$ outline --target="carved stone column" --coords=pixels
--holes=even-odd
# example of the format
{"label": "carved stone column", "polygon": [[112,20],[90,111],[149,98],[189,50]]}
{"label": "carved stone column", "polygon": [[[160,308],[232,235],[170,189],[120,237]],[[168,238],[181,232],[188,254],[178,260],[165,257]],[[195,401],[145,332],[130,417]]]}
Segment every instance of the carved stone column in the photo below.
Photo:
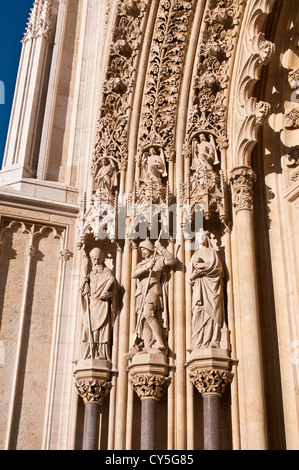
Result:
{"label": "carved stone column", "polygon": [[236,338],[237,344],[237,351],[239,362],[238,375],[243,392],[242,403],[240,411],[241,425],[247,431],[243,434],[244,448],[265,450],[267,446],[267,437],[263,377],[258,298],[253,219],[253,189],[256,177],[251,167],[247,166],[233,168],[230,177],[233,200],[233,205],[235,209],[234,226],[234,238],[236,245],[236,256],[234,262],[238,289],[235,293],[237,309],[236,314],[236,327],[240,336]]}
{"label": "carved stone column", "polygon": [[187,366],[191,383],[196,387],[198,391],[203,397],[204,431],[204,450],[220,450],[220,428],[219,405],[220,399],[228,384],[232,382],[234,375],[230,370],[232,361],[227,355],[227,351],[217,348],[203,348],[196,351],[193,351],[188,360]]}
{"label": "carved stone column", "polygon": [[78,362],[74,371],[75,383],[78,393],[84,401],[85,407],[85,412],[83,438],[83,450],[98,450],[100,413],[100,407],[103,403],[105,399],[109,394],[112,386],[110,379],[111,371],[111,364],[109,361],[99,360],[83,360]]}
{"label": "carved stone column", "polygon": [[137,354],[133,359],[129,367],[129,380],[133,389],[137,394],[141,401],[141,435],[140,450],[156,450],[156,404],[164,394],[170,384],[171,380],[168,376],[168,367],[162,354]]}

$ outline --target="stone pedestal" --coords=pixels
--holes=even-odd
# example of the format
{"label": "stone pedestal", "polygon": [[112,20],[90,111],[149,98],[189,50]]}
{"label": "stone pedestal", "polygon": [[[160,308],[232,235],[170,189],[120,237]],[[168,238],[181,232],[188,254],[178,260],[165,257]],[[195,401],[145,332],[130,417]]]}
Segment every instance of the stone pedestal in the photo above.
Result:
{"label": "stone pedestal", "polygon": [[112,385],[110,380],[111,376],[111,361],[90,359],[77,362],[74,372],[75,383],[78,393],[83,399],[85,406],[84,428],[83,439],[83,450],[98,450],[99,434],[99,427],[100,407],[110,392]]}
{"label": "stone pedestal", "polygon": [[228,384],[232,382],[233,378],[233,374],[230,370],[232,361],[229,357],[226,350],[215,348],[203,348],[191,353],[187,362],[187,367],[191,383],[196,387],[199,392],[203,397],[204,427],[204,450],[220,450],[220,432],[219,409],[219,402],[222,395]]}
{"label": "stone pedestal", "polygon": [[129,380],[133,389],[137,394],[141,401],[141,437],[140,450],[156,450],[156,404],[170,385],[171,380],[168,376],[168,365],[166,361],[166,357],[162,354],[150,353],[140,353],[135,355],[131,363],[128,368],[129,372]]}

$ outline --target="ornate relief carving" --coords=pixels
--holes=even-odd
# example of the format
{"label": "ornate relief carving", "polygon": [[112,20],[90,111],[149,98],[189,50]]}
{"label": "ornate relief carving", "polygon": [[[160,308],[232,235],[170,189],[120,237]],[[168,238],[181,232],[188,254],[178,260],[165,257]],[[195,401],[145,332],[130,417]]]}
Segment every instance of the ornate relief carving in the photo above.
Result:
{"label": "ornate relief carving", "polygon": [[289,129],[298,129],[299,127],[299,108],[293,108],[289,113],[285,115],[284,123],[286,128]]}
{"label": "ornate relief carving", "polygon": [[232,382],[234,375],[232,372],[220,370],[210,369],[205,369],[203,370],[197,370],[190,373],[190,379],[191,383],[195,386],[201,395],[211,394],[215,394],[221,396],[224,392],[228,384]]}
{"label": "ornate relief carving", "polygon": [[47,40],[49,39],[48,36],[51,24],[51,0],[36,0],[33,5],[29,18],[27,25],[26,31],[24,37],[22,41],[24,43],[35,38],[42,37],[42,36]]}
{"label": "ornate relief carving", "polygon": [[159,148],[164,149],[167,160],[173,160],[175,151],[174,135],[176,112],[182,68],[185,55],[186,43],[193,4],[193,0],[160,0],[149,60],[149,68],[147,73],[139,140],[139,159],[145,150],[154,145]]}
{"label": "ornate relief carving", "polygon": [[233,196],[233,205],[237,213],[240,210],[253,210],[253,187],[256,180],[256,176],[252,169],[244,166],[244,167],[235,168],[231,173],[230,181],[232,186]]}
{"label": "ornate relief carving", "polygon": [[64,249],[60,251],[60,259],[61,261],[65,261],[65,262],[69,260],[70,259],[72,255],[70,251],[68,249]]}
{"label": "ornate relief carving", "polygon": [[187,276],[188,281],[192,286],[192,335],[191,350],[197,350],[201,348],[220,348],[221,334],[221,329],[223,328],[225,316],[224,306],[223,278],[224,274],[222,264],[218,253],[212,245],[209,232],[202,231],[197,234],[197,249],[192,257],[188,267]]}
{"label": "ornate relief carving", "polygon": [[113,158],[118,162],[118,166],[126,165],[127,159],[127,133],[129,102],[130,95],[132,91],[134,82],[135,60],[140,46],[141,34],[141,25],[147,5],[147,0],[124,0],[118,2],[118,12],[113,39],[111,44],[108,70],[106,80],[103,87],[104,91],[103,103],[100,116],[97,133],[97,140],[92,168],[92,173],[95,178],[100,168],[101,159],[106,158]]}
{"label": "ornate relief carving", "polygon": [[101,405],[109,394],[112,387],[112,383],[107,380],[91,379],[93,380],[85,379],[76,379],[75,384],[79,395],[82,397],[85,404],[92,403],[97,403]]}
{"label": "ornate relief carving", "polygon": [[188,125],[185,152],[186,156],[190,156],[192,149],[192,137],[196,131],[213,133],[215,137],[218,150],[228,146],[226,130],[226,93],[229,81],[229,68],[238,28],[243,10],[244,0],[225,0],[221,1],[209,0],[204,19],[204,28],[199,53],[199,61],[193,87],[193,106],[189,113]]}
{"label": "ornate relief carving", "polygon": [[163,395],[169,386],[171,382],[171,378],[159,375],[153,375],[137,374],[129,377],[129,381],[133,389],[137,394],[140,399],[153,399],[158,401]]}
{"label": "ornate relief carving", "polygon": [[205,133],[201,133],[198,138],[194,136],[192,140],[191,166],[187,174],[185,182],[181,182],[181,200],[183,204],[190,205],[191,213],[196,210],[196,205],[200,205],[205,219],[209,219],[213,210],[217,211],[221,220],[225,225],[227,221],[227,216],[225,208],[225,193],[226,183],[223,170],[214,171],[214,167],[219,166],[219,160],[215,140],[212,134],[206,135]]}

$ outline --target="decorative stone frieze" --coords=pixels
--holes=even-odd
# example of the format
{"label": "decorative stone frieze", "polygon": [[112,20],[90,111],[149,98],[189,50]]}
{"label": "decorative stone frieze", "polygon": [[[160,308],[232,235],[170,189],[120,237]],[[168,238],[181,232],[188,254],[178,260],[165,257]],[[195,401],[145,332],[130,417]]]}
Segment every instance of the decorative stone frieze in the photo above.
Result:
{"label": "decorative stone frieze", "polygon": [[196,387],[198,391],[201,395],[214,394],[220,396],[223,394],[228,384],[232,382],[234,374],[228,371],[219,370],[211,369],[206,369],[204,370],[197,370],[190,373],[190,380],[192,384]]}
{"label": "decorative stone frieze", "polygon": [[244,166],[236,168],[231,172],[230,179],[232,189],[233,205],[236,211],[237,212],[241,210],[253,210],[253,187],[256,180],[256,176],[252,169]]}
{"label": "decorative stone frieze", "polygon": [[157,401],[161,398],[169,386],[171,382],[171,378],[157,375],[152,375],[136,374],[138,375],[131,376],[129,380],[131,385],[133,389],[141,400],[148,399],[153,399]]}

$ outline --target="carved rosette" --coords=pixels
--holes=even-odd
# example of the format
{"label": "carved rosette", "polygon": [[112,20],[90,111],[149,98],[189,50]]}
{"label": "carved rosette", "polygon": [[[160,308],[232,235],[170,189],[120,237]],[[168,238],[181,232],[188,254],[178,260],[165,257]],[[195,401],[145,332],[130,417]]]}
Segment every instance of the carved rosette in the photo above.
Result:
{"label": "carved rosette", "polygon": [[243,210],[253,210],[253,191],[254,184],[256,180],[256,176],[252,169],[249,167],[242,166],[244,167],[235,168],[231,173],[230,180],[232,188],[233,202],[236,212]]}
{"label": "carved rosette", "polygon": [[138,374],[130,376],[129,380],[131,385],[133,389],[137,394],[140,400],[151,399],[158,401],[163,395],[169,386],[171,382],[171,378],[160,375],[152,374]]}
{"label": "carved rosette", "polygon": [[211,369],[206,369],[202,370],[197,370],[190,372],[190,375],[189,375],[191,383],[196,387],[198,391],[202,396],[207,395],[213,394],[221,397],[225,390],[228,384],[232,382],[234,375],[232,372],[227,371],[223,370]]}
{"label": "carved rosette", "polygon": [[109,394],[112,387],[111,381],[98,379],[85,379],[79,378],[75,380],[75,385],[77,389],[78,393],[82,397],[84,404],[95,403],[102,405],[105,399]]}

